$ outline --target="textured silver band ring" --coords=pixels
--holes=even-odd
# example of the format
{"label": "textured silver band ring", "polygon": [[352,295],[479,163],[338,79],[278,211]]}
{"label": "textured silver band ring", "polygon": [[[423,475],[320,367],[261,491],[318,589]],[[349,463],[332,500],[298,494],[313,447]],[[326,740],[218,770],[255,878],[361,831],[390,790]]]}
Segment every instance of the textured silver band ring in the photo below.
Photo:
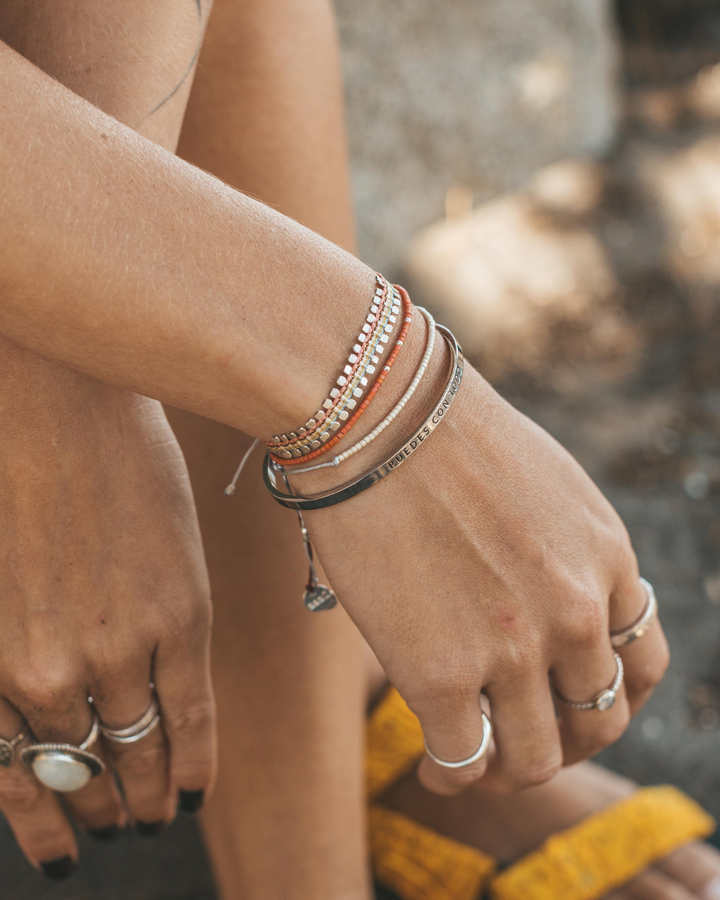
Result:
{"label": "textured silver band ring", "polygon": [[578,702],[569,700],[564,697],[555,689],[556,696],[563,703],[569,707],[578,710],[591,710],[596,709],[602,712],[609,710],[615,703],[618,691],[623,681],[624,675],[624,668],[622,660],[618,654],[613,653],[616,664],[616,675],[612,684],[609,688],[604,690],[597,695],[594,700],[585,702]]}
{"label": "textured silver band ring", "polygon": [[63,792],[73,792],[85,786],[91,778],[98,776],[105,770],[105,763],[88,749],[95,743],[100,733],[98,716],[94,713],[90,731],[85,741],[79,745],[60,743],[32,743],[21,752],[21,761],[31,768],[39,781],[54,791]]}
{"label": "textured silver band ring", "polygon": [[14,757],[15,748],[25,737],[25,732],[21,732],[10,740],[7,740],[0,738],[0,766],[3,767],[8,768],[12,765]]}
{"label": "textured silver band ring", "polygon": [[641,577],[640,582],[645,590],[647,598],[646,605],[641,615],[634,624],[623,630],[611,633],[611,643],[614,648],[618,648],[626,645],[636,640],[644,635],[649,629],[657,615],[658,606],[656,597],[653,586],[645,579]]}
{"label": "textured silver band ring", "polygon": [[452,769],[458,769],[468,766],[482,758],[488,751],[492,734],[492,725],[488,717],[482,712],[482,718],[483,732],[481,742],[477,750],[470,756],[462,760],[454,762],[443,760],[434,755],[425,741],[425,751],[431,760],[441,767]]}
{"label": "textured silver band ring", "polygon": [[120,744],[130,744],[141,740],[157,728],[161,720],[158,704],[154,696],[148,708],[141,718],[131,725],[122,729],[111,729],[100,724],[100,730],[103,736],[109,741]]}

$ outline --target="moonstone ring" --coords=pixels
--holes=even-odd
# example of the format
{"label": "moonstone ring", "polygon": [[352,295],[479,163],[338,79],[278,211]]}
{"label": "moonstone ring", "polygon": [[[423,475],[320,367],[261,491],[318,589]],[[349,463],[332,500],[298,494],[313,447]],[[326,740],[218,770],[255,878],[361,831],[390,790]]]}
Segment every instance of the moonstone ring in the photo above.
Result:
{"label": "moonstone ring", "polygon": [[82,788],[94,777],[101,774],[105,769],[103,761],[87,749],[95,743],[100,732],[98,716],[94,713],[90,733],[84,742],[78,746],[61,743],[33,743],[21,752],[21,760],[31,768],[39,781],[52,790],[65,793],[73,792]]}

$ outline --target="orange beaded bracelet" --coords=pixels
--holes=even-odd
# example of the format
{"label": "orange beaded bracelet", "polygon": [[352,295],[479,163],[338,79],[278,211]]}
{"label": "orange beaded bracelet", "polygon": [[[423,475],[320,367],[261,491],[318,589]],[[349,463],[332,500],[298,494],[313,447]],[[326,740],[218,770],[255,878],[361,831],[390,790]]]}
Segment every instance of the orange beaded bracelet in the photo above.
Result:
{"label": "orange beaded bracelet", "polygon": [[412,303],[406,290],[395,284],[396,290],[401,294],[405,314],[403,324],[394,348],[362,403],[343,427],[334,436],[318,449],[301,457],[290,460],[281,458],[270,452],[271,459],[286,468],[305,463],[322,455],[339,442],[350,430],[362,415],[378,391],[390,370],[401,349],[410,327],[413,311]]}

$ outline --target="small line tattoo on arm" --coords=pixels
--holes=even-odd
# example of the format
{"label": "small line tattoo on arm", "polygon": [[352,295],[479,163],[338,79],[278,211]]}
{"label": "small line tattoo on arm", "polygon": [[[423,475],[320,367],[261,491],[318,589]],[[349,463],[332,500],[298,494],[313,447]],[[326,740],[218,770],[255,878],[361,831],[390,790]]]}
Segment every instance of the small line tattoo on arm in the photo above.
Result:
{"label": "small line tattoo on arm", "polygon": [[202,0],[194,0],[198,15],[198,39],[191,59],[181,78],[171,91],[150,110],[133,128],[137,129],[151,116],[156,112],[178,92],[188,78],[194,67],[200,52],[204,33],[203,24],[203,19]]}

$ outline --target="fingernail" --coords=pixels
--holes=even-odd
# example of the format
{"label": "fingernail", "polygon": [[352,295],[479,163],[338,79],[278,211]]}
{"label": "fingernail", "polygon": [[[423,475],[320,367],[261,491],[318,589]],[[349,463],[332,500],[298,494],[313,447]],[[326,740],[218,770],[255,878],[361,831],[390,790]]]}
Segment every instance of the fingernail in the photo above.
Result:
{"label": "fingernail", "polygon": [[121,829],[118,825],[114,824],[107,827],[98,829],[88,829],[88,834],[95,839],[99,841],[110,841],[116,839],[121,833]]}
{"label": "fingernail", "polygon": [[135,827],[139,834],[146,836],[155,836],[162,832],[166,826],[166,822],[163,820],[149,823],[138,821],[135,822]]}
{"label": "fingernail", "polygon": [[720,877],[715,877],[708,883],[704,887],[700,892],[700,896],[705,900],[720,900]]}
{"label": "fingernail", "polygon": [[74,872],[77,866],[76,862],[69,855],[53,861],[41,863],[41,869],[45,876],[53,880],[58,880],[67,878]]}
{"label": "fingernail", "polygon": [[204,798],[204,790],[192,791],[187,791],[181,790],[179,794],[179,808],[186,813],[195,813],[201,808]]}

